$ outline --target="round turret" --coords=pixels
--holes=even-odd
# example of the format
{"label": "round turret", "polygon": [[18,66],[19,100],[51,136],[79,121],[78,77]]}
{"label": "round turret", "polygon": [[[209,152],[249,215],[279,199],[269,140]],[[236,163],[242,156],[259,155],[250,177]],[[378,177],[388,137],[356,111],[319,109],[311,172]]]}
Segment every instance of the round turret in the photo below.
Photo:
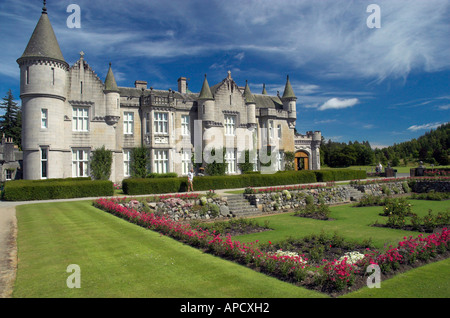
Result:
{"label": "round turret", "polygon": [[105,120],[108,125],[114,125],[119,121],[120,117],[120,94],[111,66],[110,62],[108,72],[105,81],[105,88],[104,90],[106,102],[106,113]]}
{"label": "round turret", "polygon": [[22,138],[24,179],[62,178],[63,168],[58,166],[64,162],[62,149],[64,149],[64,123],[66,95],[66,79],[69,66],[63,57],[44,4],[44,9],[26,48],[23,54],[17,61],[20,68],[20,82],[22,106]]}

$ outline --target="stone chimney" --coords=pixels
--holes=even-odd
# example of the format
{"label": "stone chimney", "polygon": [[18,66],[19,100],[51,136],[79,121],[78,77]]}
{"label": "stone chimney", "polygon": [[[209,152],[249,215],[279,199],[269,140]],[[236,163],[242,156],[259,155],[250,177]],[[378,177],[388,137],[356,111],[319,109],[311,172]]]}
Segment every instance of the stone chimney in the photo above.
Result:
{"label": "stone chimney", "polygon": [[180,77],[178,80],[178,92],[182,94],[185,94],[187,91],[187,79],[184,77]]}
{"label": "stone chimney", "polygon": [[147,83],[148,85],[147,81],[140,81],[136,80],[135,83],[135,88],[143,89],[147,89]]}

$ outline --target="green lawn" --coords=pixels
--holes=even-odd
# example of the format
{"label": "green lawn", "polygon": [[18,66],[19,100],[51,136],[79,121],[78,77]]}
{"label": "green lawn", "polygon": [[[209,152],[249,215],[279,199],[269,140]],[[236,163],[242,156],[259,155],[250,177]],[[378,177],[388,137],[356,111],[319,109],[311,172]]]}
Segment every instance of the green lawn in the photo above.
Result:
{"label": "green lawn", "polygon": [[[327,296],[282,282],[231,262],[207,254],[166,237],[132,224],[92,207],[90,200],[64,203],[45,203],[19,206],[17,210],[18,224],[18,250],[19,264],[13,297],[136,297],[205,298],[302,298]],[[367,226],[378,220],[381,224],[385,219],[379,215],[381,207],[354,208],[347,205],[333,207],[331,215],[334,221],[321,221],[297,217],[287,213],[257,218],[261,223],[266,219],[274,230],[265,232],[234,237],[243,242],[262,241],[280,241],[288,237],[303,237],[311,233],[336,232],[351,240],[371,239],[374,245],[381,249],[387,244],[395,244],[405,236],[420,234],[413,232]],[[377,290],[367,288],[351,293],[345,297],[449,297],[450,275],[449,260],[419,268],[382,283],[382,288]],[[413,211],[424,216],[430,207],[434,212],[443,211],[449,208],[449,201],[434,201],[412,200]],[[81,289],[71,289],[66,286],[67,273],[66,269],[69,264],[78,264],[81,269]]]}
{"label": "green lawn", "polygon": [[[13,297],[21,298],[30,297],[38,298],[53,297],[90,297],[101,298],[105,297],[200,298],[250,298],[254,297],[269,298],[287,298],[326,297],[324,295],[293,286],[231,262],[215,257],[156,233],[129,223],[116,217],[92,207],[90,200],[64,203],[45,203],[19,206],[17,210],[18,226],[18,268]],[[81,288],[67,288],[66,281],[70,274],[65,271],[70,264],[78,264],[81,270]]]}
{"label": "green lawn", "polygon": [[[263,232],[240,236],[234,238],[243,242],[260,240],[262,242],[270,241],[274,242],[283,240],[287,237],[296,237],[300,238],[315,233],[319,233],[322,231],[330,233],[336,232],[351,240],[362,241],[367,239],[371,239],[373,244],[378,248],[383,248],[384,245],[396,244],[405,236],[418,236],[420,232],[405,231],[401,230],[367,226],[374,224],[378,219],[378,223],[385,223],[387,218],[379,215],[382,211],[382,207],[353,207],[350,205],[339,205],[331,208],[330,218],[335,219],[332,221],[324,221],[298,217],[293,216],[293,213],[287,213],[258,218],[259,222],[268,221],[271,228],[276,229],[273,231]],[[420,216],[425,216],[430,208],[435,213],[450,208],[450,201],[442,201],[410,200],[412,207],[412,211],[416,213]]]}
{"label": "green lawn", "polygon": [[[392,167],[392,168],[397,170],[397,173],[410,173],[410,169],[412,168],[416,168],[419,166],[417,165],[409,164],[406,166],[400,166]],[[375,166],[351,166],[347,168],[349,169],[360,170],[364,170],[368,172],[375,172]],[[435,169],[442,168],[450,168],[450,166],[434,166],[433,168]],[[333,169],[334,168],[326,167],[322,167],[321,170]],[[426,164],[425,167],[429,169],[432,169],[431,165]]]}

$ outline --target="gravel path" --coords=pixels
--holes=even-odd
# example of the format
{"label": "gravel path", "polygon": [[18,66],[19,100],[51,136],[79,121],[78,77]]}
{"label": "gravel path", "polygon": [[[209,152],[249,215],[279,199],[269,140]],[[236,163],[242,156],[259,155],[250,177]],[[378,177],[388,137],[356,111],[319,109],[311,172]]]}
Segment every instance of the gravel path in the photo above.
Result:
{"label": "gravel path", "polygon": [[10,298],[12,295],[12,290],[16,274],[17,260],[17,249],[16,242],[17,224],[15,212],[15,208],[16,204],[0,202],[0,298]]}

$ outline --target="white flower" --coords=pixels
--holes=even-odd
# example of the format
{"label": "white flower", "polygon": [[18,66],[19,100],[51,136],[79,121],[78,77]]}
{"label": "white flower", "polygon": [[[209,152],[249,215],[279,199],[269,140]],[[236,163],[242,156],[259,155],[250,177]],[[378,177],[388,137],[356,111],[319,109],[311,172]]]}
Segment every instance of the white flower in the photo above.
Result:
{"label": "white flower", "polygon": [[354,252],[349,252],[344,254],[338,261],[341,262],[346,258],[346,263],[349,264],[353,264],[360,260],[361,260],[365,257],[364,254],[362,254],[356,251],[352,251]]}

